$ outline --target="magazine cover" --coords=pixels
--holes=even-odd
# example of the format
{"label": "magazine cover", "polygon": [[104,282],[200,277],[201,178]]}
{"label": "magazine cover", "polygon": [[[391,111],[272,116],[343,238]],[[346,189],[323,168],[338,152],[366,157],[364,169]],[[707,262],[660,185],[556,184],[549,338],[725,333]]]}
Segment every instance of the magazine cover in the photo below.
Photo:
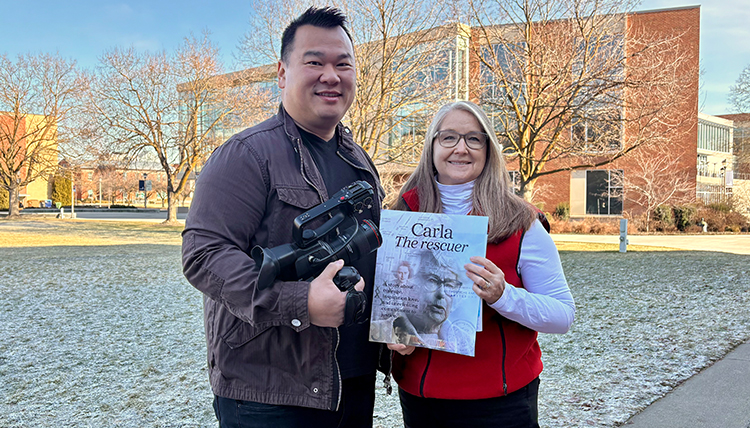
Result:
{"label": "magazine cover", "polygon": [[380,231],[383,237],[383,245],[378,249],[370,330],[370,340],[375,342],[396,343],[441,350],[474,357],[476,333],[478,326],[481,299],[472,291],[472,282],[466,275],[465,264],[470,262],[471,256],[486,256],[488,217],[410,212],[383,210],[380,223]]}

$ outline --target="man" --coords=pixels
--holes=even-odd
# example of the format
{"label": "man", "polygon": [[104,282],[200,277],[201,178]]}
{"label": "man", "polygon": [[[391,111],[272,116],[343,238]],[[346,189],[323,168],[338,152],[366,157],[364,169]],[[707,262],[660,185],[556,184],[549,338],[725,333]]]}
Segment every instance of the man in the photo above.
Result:
{"label": "man", "polygon": [[[367,323],[343,328],[346,295],[331,281],[344,262],[333,262],[312,281],[277,281],[261,291],[257,286],[258,269],[249,254],[253,246],[272,247],[292,242],[293,219],[354,181],[365,180],[378,191],[373,206],[359,216],[378,222],[382,191],[375,168],[365,151],[353,142],[350,130],[339,123],[355,98],[356,76],[353,44],[342,13],[334,8],[311,8],[296,19],[283,32],[278,74],[282,102],[277,115],[232,137],[212,154],[202,171],[183,235],[183,268],[188,281],[203,293],[210,382],[215,395],[214,408],[221,427],[353,427],[372,426],[375,371],[381,347],[368,341]],[[374,253],[353,263],[363,278],[355,287],[365,291],[371,302],[375,260]]]}
{"label": "man", "polygon": [[403,294],[405,308],[388,319],[373,321],[370,333],[373,340],[410,345],[421,345],[453,352],[472,353],[473,341],[472,326],[464,320],[448,321],[453,307],[454,299],[461,290],[461,275],[465,275],[463,268],[457,266],[448,258],[436,256],[432,251],[423,250],[417,254],[414,270],[416,274]]}

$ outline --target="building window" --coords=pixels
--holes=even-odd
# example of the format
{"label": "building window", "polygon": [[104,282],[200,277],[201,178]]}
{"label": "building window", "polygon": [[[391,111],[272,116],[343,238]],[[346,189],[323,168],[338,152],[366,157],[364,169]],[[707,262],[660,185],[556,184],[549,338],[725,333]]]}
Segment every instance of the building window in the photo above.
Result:
{"label": "building window", "polygon": [[623,206],[623,188],[622,186],[623,170],[588,170],[586,173],[586,214],[593,215],[617,215],[622,214]]}
{"label": "building window", "polygon": [[620,150],[622,146],[622,124],[619,112],[613,112],[609,113],[602,111],[579,117],[573,117],[571,124],[571,140],[576,147],[583,151],[588,153],[615,152]]}
{"label": "building window", "polygon": [[728,153],[732,152],[731,142],[732,138],[732,128],[728,126],[718,124],[699,119],[698,134],[698,148],[700,149],[718,152]]}
{"label": "building window", "polygon": [[710,176],[709,168],[708,163],[708,156],[703,154],[698,154],[698,159],[697,172],[698,176]]}
{"label": "building window", "polygon": [[87,175],[89,181],[91,181],[93,178],[93,172],[88,172]]}
{"label": "building window", "polygon": [[520,193],[520,189],[521,175],[519,171],[511,170],[512,171],[508,171],[510,176],[511,185],[515,194],[519,195]]}

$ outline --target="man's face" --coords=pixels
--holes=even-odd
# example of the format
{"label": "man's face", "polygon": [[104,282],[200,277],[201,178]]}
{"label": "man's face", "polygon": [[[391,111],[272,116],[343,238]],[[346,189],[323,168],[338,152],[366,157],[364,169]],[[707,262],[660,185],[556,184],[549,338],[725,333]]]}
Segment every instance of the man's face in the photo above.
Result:
{"label": "man's face", "polygon": [[406,283],[409,277],[409,268],[406,266],[403,265],[399,266],[395,274],[397,279],[398,283],[402,284]]}
{"label": "man's face", "polygon": [[416,279],[415,291],[417,291],[418,305],[417,312],[411,318],[414,325],[421,332],[437,333],[442,323],[446,321],[450,313],[454,295],[461,286],[458,273],[452,269],[438,262],[430,252],[429,255],[422,256]]}
{"label": "man's face", "polygon": [[304,25],[297,28],[288,58],[279,62],[278,67],[279,86],[282,90],[282,102],[286,110],[300,127],[326,140],[332,138],[336,125],[343,117],[354,100],[356,89],[356,75],[353,46],[342,27],[324,28],[308,25]]}

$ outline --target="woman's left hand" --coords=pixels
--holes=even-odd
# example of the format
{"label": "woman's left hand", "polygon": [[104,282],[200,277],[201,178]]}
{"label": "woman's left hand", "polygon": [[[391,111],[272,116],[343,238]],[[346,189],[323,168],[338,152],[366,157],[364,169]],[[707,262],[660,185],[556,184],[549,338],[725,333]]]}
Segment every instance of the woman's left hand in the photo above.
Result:
{"label": "woman's left hand", "polygon": [[490,305],[495,303],[504,293],[505,285],[504,272],[491,261],[484,257],[475,256],[470,258],[471,262],[465,265],[468,277],[474,282],[473,289],[476,294]]}

